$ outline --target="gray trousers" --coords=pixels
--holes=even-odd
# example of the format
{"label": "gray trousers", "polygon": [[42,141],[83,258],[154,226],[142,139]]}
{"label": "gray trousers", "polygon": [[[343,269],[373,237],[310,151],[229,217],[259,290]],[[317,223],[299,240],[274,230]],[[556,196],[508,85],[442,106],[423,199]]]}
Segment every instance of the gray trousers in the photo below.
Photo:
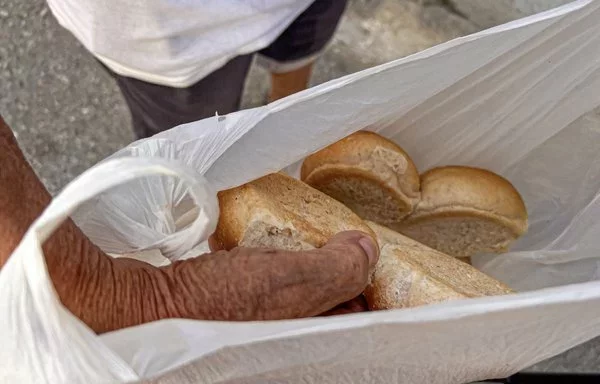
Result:
{"label": "gray trousers", "polygon": [[[106,68],[116,81],[128,105],[132,118],[133,128],[138,139],[148,137],[178,125],[214,116],[216,112],[222,115],[239,110],[245,79],[251,64],[254,53],[236,57],[219,69],[187,88],[176,88],[154,84],[119,75]],[[346,6],[346,0],[315,0],[271,45],[257,52],[269,62],[282,64],[300,62],[304,59],[313,57],[321,51],[332,38]]]}

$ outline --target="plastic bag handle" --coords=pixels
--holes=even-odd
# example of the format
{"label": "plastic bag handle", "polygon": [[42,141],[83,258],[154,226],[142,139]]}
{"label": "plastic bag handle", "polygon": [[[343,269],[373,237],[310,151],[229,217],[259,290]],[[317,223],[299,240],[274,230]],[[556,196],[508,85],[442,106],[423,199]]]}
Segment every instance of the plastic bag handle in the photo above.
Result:
{"label": "plastic bag handle", "polygon": [[132,157],[108,160],[95,166],[70,183],[51,203],[38,219],[33,223],[28,232],[35,232],[41,244],[75,211],[80,204],[110,189],[140,177],[151,176],[171,176],[180,178],[186,185],[195,203],[205,215],[199,214],[193,222],[187,228],[182,229],[181,233],[202,233],[204,241],[214,231],[218,214],[218,205],[215,192],[206,179],[189,168],[173,162],[155,158],[143,158]]}
{"label": "plastic bag handle", "polygon": [[218,202],[214,191],[206,179],[189,168],[173,162],[151,157],[144,158],[131,157],[106,160],[89,169],[68,185],[51,203],[42,214],[31,226],[11,258],[24,257],[23,266],[29,275],[43,287],[42,292],[49,288],[50,278],[46,266],[42,251],[36,252],[24,251],[20,248],[36,244],[40,247],[76,209],[80,205],[86,201],[110,189],[140,177],[151,176],[169,176],[178,177],[186,184],[195,204],[200,208],[197,216],[191,225],[176,233],[181,238],[190,235],[201,241],[206,240],[215,230],[218,217]]}

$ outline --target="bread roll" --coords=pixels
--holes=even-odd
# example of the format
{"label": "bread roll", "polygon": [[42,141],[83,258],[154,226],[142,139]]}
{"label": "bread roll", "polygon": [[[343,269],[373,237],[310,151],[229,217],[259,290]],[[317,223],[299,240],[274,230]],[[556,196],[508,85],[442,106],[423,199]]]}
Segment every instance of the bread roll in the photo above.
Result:
{"label": "bread roll", "polygon": [[412,212],[420,197],[419,175],[411,158],[396,144],[372,132],[359,131],[306,158],[301,168],[301,179],[310,185],[343,203],[364,219],[374,221],[383,225],[390,225],[398,222]]}
{"label": "bread roll", "polygon": [[368,222],[377,235],[380,248],[380,258],[371,277],[371,282],[367,287],[364,294],[371,310],[406,308],[452,300],[494,295],[508,294],[512,292],[510,288],[456,258],[446,255],[387,228]]}
{"label": "bread roll", "polygon": [[375,240],[375,235],[360,218],[344,205],[300,181],[279,173],[269,175],[236,188],[219,192],[220,217],[215,234],[215,240],[225,249],[229,250],[237,246],[264,247],[292,250],[305,250],[322,247],[333,236],[339,232],[350,230],[359,230],[371,235]]}
{"label": "bread roll", "polygon": [[496,174],[481,169],[457,166],[449,166],[430,170],[421,176],[421,200],[413,213],[394,229],[430,247],[455,257],[469,257],[478,253],[489,252],[499,253],[506,251],[511,243],[526,232],[528,225],[526,207],[520,195],[510,182]]}

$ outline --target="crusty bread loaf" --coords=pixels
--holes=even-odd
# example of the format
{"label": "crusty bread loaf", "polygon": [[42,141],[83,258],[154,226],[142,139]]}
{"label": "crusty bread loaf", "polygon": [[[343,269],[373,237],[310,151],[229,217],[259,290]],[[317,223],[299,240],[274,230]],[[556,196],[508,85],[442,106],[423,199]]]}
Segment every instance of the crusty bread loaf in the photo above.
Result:
{"label": "crusty bread loaf", "polygon": [[411,158],[396,144],[372,132],[359,131],[306,158],[301,168],[301,179],[310,185],[343,203],[363,218],[385,225],[396,223],[412,212],[420,197],[419,174]]}
{"label": "crusty bread loaf", "polygon": [[371,310],[378,310],[412,307],[451,300],[496,295],[508,294],[512,292],[510,288],[483,273],[466,263],[428,247],[403,235],[371,222],[367,222],[377,235],[380,248],[380,258],[371,277],[371,282],[367,287],[364,294]]}
{"label": "crusty bread loaf", "polygon": [[341,203],[300,181],[280,173],[268,175],[239,187],[219,192],[220,217],[215,234],[215,239],[223,248],[228,250],[238,246],[261,247],[271,247],[290,250],[305,250],[322,247],[333,236],[339,232],[350,230],[359,230],[371,235],[375,240],[375,235],[359,217]]}
{"label": "crusty bread loaf", "polygon": [[399,225],[392,228],[430,247],[455,257],[469,257],[478,253],[491,252],[497,253],[504,252],[514,240],[526,232],[528,224],[526,208],[522,198],[509,181],[489,171],[475,168],[456,166],[449,166],[430,170],[421,176],[421,200],[412,214]]}

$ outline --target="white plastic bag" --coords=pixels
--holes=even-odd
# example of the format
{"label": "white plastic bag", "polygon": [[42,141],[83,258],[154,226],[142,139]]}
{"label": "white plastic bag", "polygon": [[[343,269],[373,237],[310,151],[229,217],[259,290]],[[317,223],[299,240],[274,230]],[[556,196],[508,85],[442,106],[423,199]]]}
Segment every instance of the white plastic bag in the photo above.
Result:
{"label": "white plastic bag", "polygon": [[[31,229],[0,274],[0,342],[0,382],[132,382],[153,377],[160,383],[224,382],[413,383],[457,383],[506,376],[599,335],[600,333],[600,242],[600,118],[591,112],[600,102],[600,1],[578,1],[567,6],[446,43],[415,55],[318,86],[268,106],[184,125],[130,146],[69,185]],[[226,189],[288,166],[292,174],[302,157],[362,128],[372,129],[402,144],[421,170],[441,164],[465,164],[489,168],[509,178],[523,194],[532,220],[530,231],[507,255],[474,259],[478,267],[525,292],[516,295],[458,301],[411,309],[289,321],[236,323],[172,320],[156,322],[97,336],[61,306],[48,278],[39,245],[79,203],[87,200],[73,216],[86,233],[108,252],[125,253],[156,248],[171,260],[193,256],[216,222],[216,204],[212,190]]]}

